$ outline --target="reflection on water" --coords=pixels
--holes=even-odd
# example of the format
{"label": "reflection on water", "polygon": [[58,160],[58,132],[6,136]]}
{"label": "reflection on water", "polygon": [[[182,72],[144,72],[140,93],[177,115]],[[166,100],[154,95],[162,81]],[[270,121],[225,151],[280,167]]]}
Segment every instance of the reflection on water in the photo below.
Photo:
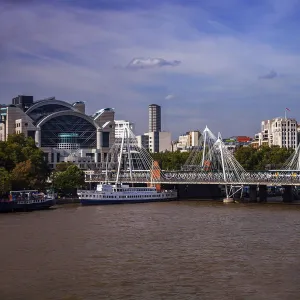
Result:
{"label": "reflection on water", "polygon": [[87,207],[73,205],[47,211],[0,215],[1,259],[0,288],[0,300],[15,300],[72,299],[76,300],[121,299],[262,299],[299,299],[300,287],[300,240],[298,235],[300,222],[300,205],[240,204],[224,205],[220,203],[191,201],[184,202]]}

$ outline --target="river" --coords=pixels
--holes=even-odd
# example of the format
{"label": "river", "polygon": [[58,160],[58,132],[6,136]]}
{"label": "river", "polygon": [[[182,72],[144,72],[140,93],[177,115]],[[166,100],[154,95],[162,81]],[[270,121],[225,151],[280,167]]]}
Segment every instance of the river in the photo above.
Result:
{"label": "river", "polygon": [[84,207],[77,205],[67,205],[46,211],[0,215],[0,254],[1,260],[0,283],[0,300],[76,300],[123,299],[150,300],[237,299],[276,299],[280,300],[300,299],[300,205],[270,204],[226,204],[207,201],[179,201],[167,203],[104,206]]}

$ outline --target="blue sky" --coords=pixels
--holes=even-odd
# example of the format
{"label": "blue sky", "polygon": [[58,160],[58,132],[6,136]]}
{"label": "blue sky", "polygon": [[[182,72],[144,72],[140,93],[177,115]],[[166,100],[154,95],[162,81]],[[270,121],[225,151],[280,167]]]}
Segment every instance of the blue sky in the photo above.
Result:
{"label": "blue sky", "polygon": [[290,108],[289,116],[297,118],[300,107],[300,37],[298,30],[300,23],[300,0],[212,0],[208,1],[170,0],[115,0],[7,1],[0,1],[0,103],[8,103],[17,94],[33,95],[37,99],[54,96],[58,99],[69,101],[86,101],[87,110],[90,114],[103,107],[115,107],[117,119],[128,119],[136,123],[137,134],[148,130],[148,104],[155,103],[162,105],[163,129],[173,132],[173,138],[186,131],[198,129],[203,130],[206,124],[216,134],[219,130],[223,136],[240,135],[253,135],[259,130],[261,120],[284,115],[285,107]]}

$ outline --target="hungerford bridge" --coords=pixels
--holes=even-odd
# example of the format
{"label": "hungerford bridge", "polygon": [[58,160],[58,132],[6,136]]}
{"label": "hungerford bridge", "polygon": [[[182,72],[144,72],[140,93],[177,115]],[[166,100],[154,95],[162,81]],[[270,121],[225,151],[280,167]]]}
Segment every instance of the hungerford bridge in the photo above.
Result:
{"label": "hungerford bridge", "polygon": [[224,185],[227,198],[231,198],[246,186],[254,187],[259,186],[283,186],[287,189],[291,189],[291,186],[300,186],[300,143],[293,155],[289,158],[280,170],[275,170],[259,172],[250,172],[245,170],[235,158],[231,151],[224,144],[220,133],[216,136],[206,127],[201,136],[199,142],[199,146],[193,149],[181,170],[173,171],[162,170],[157,162],[153,160],[147,149],[138,147],[137,139],[130,129],[125,126],[122,138],[117,139],[112,147],[106,158],[106,166],[105,170],[93,171],[85,171],[85,182],[97,182],[102,181],[119,183],[120,182],[146,184],[170,184],[174,185],[183,184],[199,184]]}

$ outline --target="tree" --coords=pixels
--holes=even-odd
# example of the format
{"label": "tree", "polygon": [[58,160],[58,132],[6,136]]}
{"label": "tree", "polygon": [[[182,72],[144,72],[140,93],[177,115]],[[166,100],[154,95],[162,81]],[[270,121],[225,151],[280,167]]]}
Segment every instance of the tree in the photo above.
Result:
{"label": "tree", "polygon": [[12,189],[27,188],[41,189],[45,187],[46,180],[49,174],[49,169],[44,157],[44,152],[35,145],[35,141],[31,138],[27,138],[22,134],[9,135],[7,141],[0,143],[0,166],[10,173],[11,173]]}
{"label": "tree", "polygon": [[157,161],[159,162],[160,167],[164,170],[180,170],[186,161],[190,153],[188,152],[182,152],[178,151],[174,152],[164,151],[166,152],[152,153],[151,154],[152,158]]}
{"label": "tree", "polygon": [[261,147],[256,149],[251,147],[242,147],[238,149],[235,153],[235,157],[239,162],[246,170],[253,171],[265,170],[269,168],[280,169],[283,165],[286,160],[293,154],[294,150],[290,148],[281,148],[278,146],[274,146],[270,147],[266,146]]}
{"label": "tree", "polygon": [[6,195],[11,189],[11,180],[9,172],[5,170],[5,169],[1,167],[0,170],[0,196]]}
{"label": "tree", "polygon": [[61,162],[57,164],[56,163],[56,167],[55,170],[61,172],[65,171],[67,170],[69,166],[73,165],[73,163],[69,162]]}
{"label": "tree", "polygon": [[73,195],[76,193],[76,189],[84,185],[85,184],[84,177],[84,172],[81,170],[76,166],[72,164],[70,165],[69,165],[65,171],[54,171],[52,178],[53,186],[55,190],[61,192],[65,193],[69,193]]}

